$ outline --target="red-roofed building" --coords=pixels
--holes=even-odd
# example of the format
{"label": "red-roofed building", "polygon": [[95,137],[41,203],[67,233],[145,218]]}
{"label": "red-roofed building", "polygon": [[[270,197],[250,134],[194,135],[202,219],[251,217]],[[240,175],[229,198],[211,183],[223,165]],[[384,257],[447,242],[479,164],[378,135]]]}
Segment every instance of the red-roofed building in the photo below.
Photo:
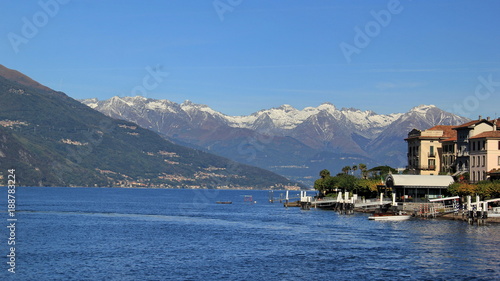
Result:
{"label": "red-roofed building", "polygon": [[442,145],[441,141],[456,137],[456,133],[453,129],[454,126],[439,125],[423,131],[417,129],[413,129],[405,140],[408,144],[408,169],[412,171],[413,174],[424,175],[437,175],[440,171],[441,163]]}
{"label": "red-roofed building", "polygon": [[415,129],[410,132],[405,140],[408,144],[408,169],[415,174],[426,175],[435,175],[442,173],[457,175],[465,173],[469,173],[471,182],[475,182],[487,179],[491,171],[496,171],[500,170],[500,131],[497,125],[500,125],[500,119],[494,120],[480,118],[457,126],[449,126],[439,125],[423,131]]}

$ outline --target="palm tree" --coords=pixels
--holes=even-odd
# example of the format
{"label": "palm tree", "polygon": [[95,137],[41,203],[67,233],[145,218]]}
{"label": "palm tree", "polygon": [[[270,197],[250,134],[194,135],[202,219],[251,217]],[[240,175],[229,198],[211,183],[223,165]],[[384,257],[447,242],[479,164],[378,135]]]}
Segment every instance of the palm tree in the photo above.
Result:
{"label": "palm tree", "polygon": [[361,163],[358,166],[361,171],[361,172],[363,179],[366,179],[367,175],[367,166],[365,164]]}
{"label": "palm tree", "polygon": [[351,167],[350,166],[346,166],[342,168],[342,172],[346,174],[348,174],[351,169]]}
{"label": "palm tree", "polygon": [[354,165],[352,166],[353,174],[357,171],[355,170],[358,170],[358,166],[357,165]]}

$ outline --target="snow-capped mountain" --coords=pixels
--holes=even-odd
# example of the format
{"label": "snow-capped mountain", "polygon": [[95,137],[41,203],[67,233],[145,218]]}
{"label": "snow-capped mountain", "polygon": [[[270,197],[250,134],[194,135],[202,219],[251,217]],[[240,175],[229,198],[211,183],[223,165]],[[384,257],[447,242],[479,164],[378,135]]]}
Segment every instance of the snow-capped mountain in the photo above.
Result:
{"label": "snow-capped mountain", "polygon": [[396,166],[406,166],[406,146],[404,139],[413,128],[426,129],[438,124],[453,125],[465,123],[468,119],[444,111],[432,105],[423,105],[415,107],[408,112],[383,115],[351,108],[338,109],[332,103],[324,103],[316,107],[307,107],[301,110],[288,105],[262,110],[246,116],[229,116],[214,110],[208,106],[186,101],[180,104],[166,100],[158,100],[141,97],[114,97],[108,100],[100,101],[96,99],[82,100],[83,103],[109,116],[134,122],[143,127],[159,132],[168,138],[179,143],[203,149],[239,161],[269,169],[296,180],[315,179],[319,170],[326,168],[331,169],[332,173],[339,171],[341,166],[363,163],[370,165],[386,164]]}

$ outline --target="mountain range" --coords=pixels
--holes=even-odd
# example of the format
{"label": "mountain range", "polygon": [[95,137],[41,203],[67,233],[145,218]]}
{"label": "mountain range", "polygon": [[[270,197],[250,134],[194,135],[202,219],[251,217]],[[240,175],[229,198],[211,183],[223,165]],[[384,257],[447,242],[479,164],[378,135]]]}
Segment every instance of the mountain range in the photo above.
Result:
{"label": "mountain range", "polygon": [[405,113],[382,114],[351,108],[336,108],[332,103],[324,103],[316,107],[307,107],[301,110],[288,105],[262,110],[246,116],[229,116],[214,110],[208,106],[187,101],[181,104],[166,100],[159,100],[142,97],[120,97],[116,96],[107,100],[89,99],[80,102],[111,117],[129,121],[157,132],[171,141],[226,157],[236,161],[264,168],[305,184],[310,185],[318,176],[319,171],[326,168],[335,173],[340,171],[342,167],[356,165],[362,163],[370,167],[385,165],[400,167],[406,166],[406,144],[404,139],[413,128],[426,129],[436,125],[457,125],[470,120],[442,110],[433,105],[420,105]]}
{"label": "mountain range", "polygon": [[266,188],[281,187],[293,184],[289,179],[264,169],[235,162],[226,158],[176,144],[162,137],[157,133],[125,120],[111,118],[69,97],[64,93],[56,91],[44,86],[19,72],[0,65],[0,180],[10,169],[15,169],[17,185],[32,186],[115,186],[210,188]]}

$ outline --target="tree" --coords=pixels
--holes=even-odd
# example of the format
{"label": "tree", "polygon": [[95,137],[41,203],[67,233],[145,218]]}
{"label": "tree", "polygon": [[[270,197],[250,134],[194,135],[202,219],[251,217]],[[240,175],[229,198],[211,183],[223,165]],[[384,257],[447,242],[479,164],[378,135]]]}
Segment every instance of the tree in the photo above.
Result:
{"label": "tree", "polygon": [[329,170],[325,169],[322,169],[324,170],[320,171],[320,177],[323,179],[329,177],[330,177],[330,173]]}
{"label": "tree", "polygon": [[345,174],[348,174],[351,169],[351,167],[349,166],[345,166],[342,168],[342,172]]}
{"label": "tree", "polygon": [[365,164],[361,163],[358,166],[359,170],[360,169],[363,180],[364,179],[368,178],[367,177],[367,166]]}
{"label": "tree", "polygon": [[377,187],[380,182],[378,181],[380,180],[370,179],[362,179],[358,181],[359,190],[358,188],[358,195],[363,196],[367,198],[376,198],[378,195],[378,189]]}
{"label": "tree", "polygon": [[378,166],[371,169],[368,171],[372,172],[373,177],[378,177],[378,176],[382,177],[386,177],[389,173],[397,173],[397,170],[389,166],[385,165],[386,166]]}
{"label": "tree", "polygon": [[358,166],[356,165],[354,165],[352,166],[353,174],[358,170]]}

